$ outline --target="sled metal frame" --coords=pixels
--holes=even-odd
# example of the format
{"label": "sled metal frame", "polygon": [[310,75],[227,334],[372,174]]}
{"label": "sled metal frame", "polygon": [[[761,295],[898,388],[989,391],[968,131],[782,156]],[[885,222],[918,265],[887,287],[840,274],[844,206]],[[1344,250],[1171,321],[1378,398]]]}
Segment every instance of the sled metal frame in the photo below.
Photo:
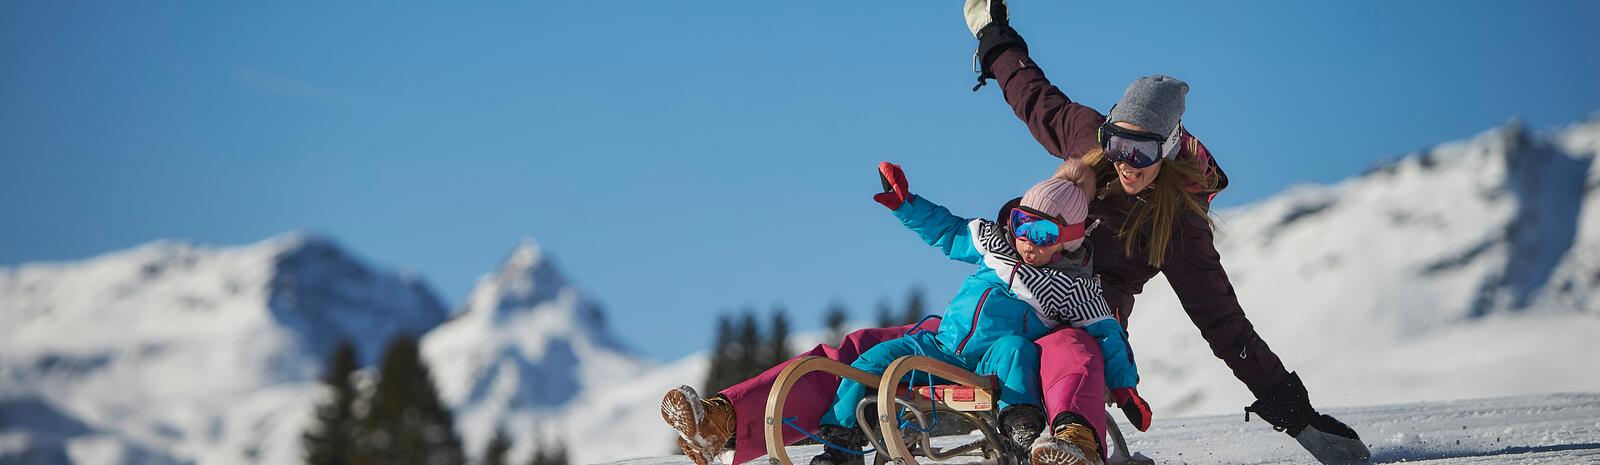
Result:
{"label": "sled metal frame", "polygon": [[1115,448],[1106,461],[1107,465],[1154,465],[1154,460],[1147,457],[1142,454],[1130,454],[1127,444],[1114,416],[1107,412],[1106,423],[1109,437]]}
{"label": "sled metal frame", "polygon": [[[901,406],[907,407],[907,415],[912,416],[921,430],[928,430],[932,425],[925,413],[939,406],[972,422],[983,435],[983,440],[941,451],[933,448],[928,432],[916,431],[921,455],[933,461],[946,461],[959,455],[982,455],[986,463],[1009,465],[1017,463],[1016,458],[1004,457],[1002,445],[1004,440],[998,431],[992,402],[998,390],[996,378],[977,375],[964,369],[925,356],[910,355],[899,358],[887,366],[878,386],[877,402],[879,430],[873,442],[880,443],[879,449],[880,463],[891,460],[897,465],[917,465],[916,456],[906,444],[905,433],[900,427],[900,415],[896,414]],[[992,400],[977,405],[950,403],[931,388],[929,395],[933,398],[925,397],[909,402],[899,397],[899,381],[912,371],[920,371],[949,382],[978,391],[978,396]]]}
{"label": "sled metal frame", "polygon": [[[867,386],[877,386],[877,395],[864,397],[856,407],[857,419],[870,418],[871,408],[876,407],[879,427],[873,428],[868,421],[859,422],[863,431],[877,451],[874,462],[879,465],[892,461],[897,465],[919,465],[915,457],[921,456],[935,462],[947,461],[960,456],[982,456],[986,465],[1015,465],[1019,460],[1003,456],[1003,437],[999,432],[993,404],[998,388],[996,380],[925,356],[910,355],[897,359],[886,368],[884,376],[878,376],[825,357],[807,356],[795,359],[779,373],[767,398],[764,422],[764,432],[769,465],[794,465],[787,453],[783,436],[785,426],[783,412],[788,395],[796,383],[807,374],[819,372],[850,379]],[[942,450],[933,447],[929,433],[914,431],[914,449],[908,445],[899,420],[913,421],[919,430],[929,429],[934,422],[928,417],[936,409],[945,414],[954,414],[974,425],[983,436],[981,440]],[[921,371],[956,385],[976,390],[978,402],[957,402],[937,393],[949,383],[921,393],[912,388],[909,400],[900,396],[906,393],[899,381],[912,371]],[[1109,440],[1115,447],[1107,461],[1108,465],[1153,465],[1154,461],[1140,454],[1130,454],[1117,422],[1108,412],[1107,425]],[[900,408],[906,408],[903,415],[895,415]]]}
{"label": "sled metal frame", "polygon": [[[991,451],[1000,450],[999,435],[993,430],[989,416],[973,412],[957,410],[948,410],[939,413],[955,414],[974,425],[977,425],[984,434],[984,440],[969,443],[943,450],[935,448],[931,443],[931,437],[928,433],[916,432],[916,441],[909,447],[916,447],[912,453],[922,455],[934,461],[947,461],[963,455],[974,455],[988,457]],[[908,401],[902,398],[896,398],[897,406],[906,408],[902,419],[906,421],[914,421],[917,426],[925,430],[933,424],[928,417],[931,413],[932,402]],[[857,405],[857,418],[874,418],[868,413],[876,413],[878,399],[870,396],[865,398]],[[863,422],[860,427],[878,451],[886,451],[881,434],[867,422]],[[885,453],[875,454],[875,465],[883,465],[889,462],[889,454]],[[983,463],[998,465],[995,460],[987,460]]]}

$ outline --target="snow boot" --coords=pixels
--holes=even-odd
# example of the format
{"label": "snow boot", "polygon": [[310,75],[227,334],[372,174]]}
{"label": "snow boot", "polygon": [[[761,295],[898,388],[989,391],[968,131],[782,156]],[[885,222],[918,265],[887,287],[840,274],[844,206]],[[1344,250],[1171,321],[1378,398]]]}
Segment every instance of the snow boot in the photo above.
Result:
{"label": "snow boot", "polygon": [[1026,404],[1008,406],[1002,411],[998,418],[1000,432],[1004,438],[1004,455],[1015,459],[1016,463],[1020,465],[1028,465],[1030,461],[1030,447],[1042,434],[1046,426],[1045,411],[1036,405]]}
{"label": "snow boot", "polygon": [[719,396],[703,400],[691,386],[681,386],[668,392],[661,402],[661,416],[679,435],[678,443],[683,453],[698,465],[707,465],[715,461],[717,456],[729,447],[732,442],[735,422],[732,406],[725,398]]}
{"label": "snow boot", "polygon": [[1068,412],[1064,412],[1057,416],[1051,435],[1040,437],[1032,443],[1030,454],[1031,465],[1104,465],[1098,435],[1094,430],[1081,416]]}
{"label": "snow boot", "polygon": [[1329,415],[1318,413],[1311,407],[1307,390],[1296,373],[1291,373],[1284,383],[1245,409],[1247,422],[1252,412],[1267,421],[1277,430],[1284,432],[1292,437],[1321,463],[1327,465],[1361,464],[1370,463],[1372,454],[1353,429]]}
{"label": "snow boot", "polygon": [[864,465],[864,456],[862,450],[867,441],[864,433],[858,428],[845,428],[840,425],[820,425],[817,436],[822,439],[824,445],[823,452],[810,460],[810,465]]}

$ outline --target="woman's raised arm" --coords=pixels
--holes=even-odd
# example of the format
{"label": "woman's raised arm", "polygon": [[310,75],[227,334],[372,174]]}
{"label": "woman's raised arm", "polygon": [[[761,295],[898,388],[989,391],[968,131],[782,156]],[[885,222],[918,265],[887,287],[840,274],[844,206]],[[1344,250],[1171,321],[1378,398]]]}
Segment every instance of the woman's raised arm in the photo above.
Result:
{"label": "woman's raised arm", "polygon": [[979,88],[986,78],[994,78],[1000,83],[1005,99],[1034,136],[1049,153],[1063,159],[1080,157],[1097,146],[1096,130],[1106,117],[1093,109],[1072,101],[1046,78],[1041,70],[1028,55],[1028,47],[1018,32],[1009,25],[1009,12],[1004,0],[967,0],[964,10],[969,29],[979,42],[975,58],[979,67]]}
{"label": "woman's raised arm", "polygon": [[1003,91],[1005,100],[1013,109],[1018,118],[1024,122],[1035,139],[1050,153],[1063,159],[1077,158],[1098,147],[1096,132],[1105,119],[1104,115],[1089,107],[1072,101],[1056,86],[1049,81],[1039,67],[1028,55],[1026,47],[1012,47],[1002,51],[993,59],[990,68]]}

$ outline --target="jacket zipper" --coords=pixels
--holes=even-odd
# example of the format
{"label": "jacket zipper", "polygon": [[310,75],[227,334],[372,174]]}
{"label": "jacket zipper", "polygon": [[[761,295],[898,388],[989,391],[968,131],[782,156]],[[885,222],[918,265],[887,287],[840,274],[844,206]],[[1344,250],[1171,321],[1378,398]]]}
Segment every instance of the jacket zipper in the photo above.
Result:
{"label": "jacket zipper", "polygon": [[[994,288],[991,287],[985,290],[976,306],[973,319],[967,334],[958,345],[955,351],[955,355],[960,356],[964,348],[967,343],[974,334],[976,330],[976,326],[980,318],[984,303]],[[1017,270],[1013,266],[1013,270],[1007,281],[1008,290],[1014,282]]]}
{"label": "jacket zipper", "polygon": [[992,292],[993,288],[988,288],[980,298],[974,313],[974,316],[967,335],[961,341],[955,351],[955,355],[960,356],[965,346],[975,332],[977,323],[981,314],[984,302],[989,294]]}

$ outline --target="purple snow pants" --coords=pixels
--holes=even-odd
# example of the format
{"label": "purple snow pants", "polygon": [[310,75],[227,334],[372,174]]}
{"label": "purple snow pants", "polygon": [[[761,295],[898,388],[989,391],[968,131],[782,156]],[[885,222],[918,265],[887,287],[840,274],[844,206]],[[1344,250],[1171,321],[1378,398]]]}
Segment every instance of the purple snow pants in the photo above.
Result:
{"label": "purple snow pants", "polygon": [[[1096,431],[1104,435],[1106,390],[1102,357],[1097,344],[1086,331],[1074,328],[1062,328],[1036,340],[1041,349],[1041,385],[1048,417],[1052,419],[1061,412],[1077,413],[1089,421]],[[734,407],[736,423],[734,464],[743,463],[765,454],[764,418],[766,400],[777,376],[789,361],[768,369],[759,375],[721,391]],[[839,378],[823,373],[811,373],[795,384],[785,405],[784,417],[797,417],[799,426],[815,431],[819,419],[831,404],[839,383]],[[900,337],[908,327],[864,329],[847,334],[838,346],[819,345],[799,356],[822,356],[848,364],[875,344]],[[805,436],[787,427],[784,433],[785,444],[792,444]],[[936,332],[939,320],[933,319],[922,323],[922,329]]]}

